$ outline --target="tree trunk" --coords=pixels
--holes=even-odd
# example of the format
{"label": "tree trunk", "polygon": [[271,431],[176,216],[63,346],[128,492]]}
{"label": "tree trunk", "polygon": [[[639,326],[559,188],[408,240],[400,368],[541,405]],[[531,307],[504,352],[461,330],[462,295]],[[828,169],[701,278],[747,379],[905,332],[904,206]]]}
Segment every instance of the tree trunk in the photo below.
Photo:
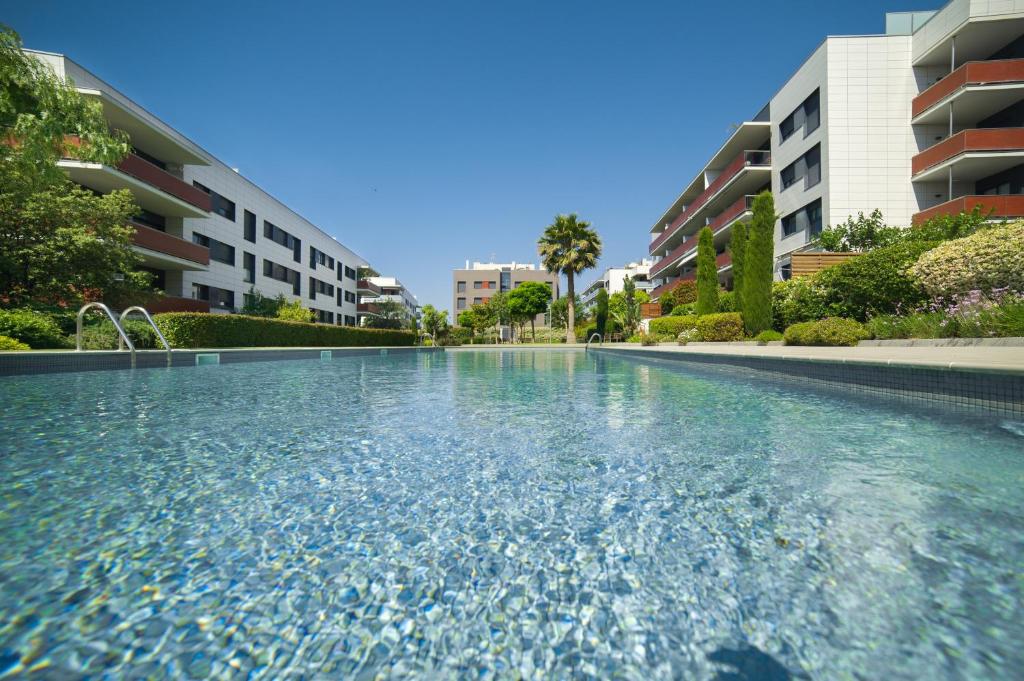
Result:
{"label": "tree trunk", "polygon": [[535,318],[531,316],[530,320],[531,324],[531,332],[532,342],[536,344],[535,323]]}
{"label": "tree trunk", "polygon": [[567,278],[567,332],[566,343],[570,344],[575,342],[574,324],[575,320],[574,280],[573,272],[571,270],[566,272]]}

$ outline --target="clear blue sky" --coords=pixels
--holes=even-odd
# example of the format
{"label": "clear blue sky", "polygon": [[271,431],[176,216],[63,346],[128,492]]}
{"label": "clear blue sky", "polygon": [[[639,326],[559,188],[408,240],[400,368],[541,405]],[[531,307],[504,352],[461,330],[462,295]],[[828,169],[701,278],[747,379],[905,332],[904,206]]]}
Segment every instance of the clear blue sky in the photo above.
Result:
{"label": "clear blue sky", "polygon": [[937,8],[943,3],[861,1],[666,2],[518,0],[312,2],[81,0],[0,0],[0,21],[15,27],[28,47],[64,53],[116,87],[369,260],[384,274],[396,274],[425,303],[450,308],[450,270],[467,259],[537,261],[535,239],[557,212],[576,212],[593,223],[605,241],[601,269],[645,256],[649,227],[727,136],[730,124],[751,117],[827,34],[882,33],[885,12]]}

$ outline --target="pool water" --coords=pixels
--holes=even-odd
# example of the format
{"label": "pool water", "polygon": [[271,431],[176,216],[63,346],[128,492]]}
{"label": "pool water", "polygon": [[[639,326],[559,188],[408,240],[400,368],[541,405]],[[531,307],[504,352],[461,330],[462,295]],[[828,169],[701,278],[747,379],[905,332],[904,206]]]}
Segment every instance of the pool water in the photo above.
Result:
{"label": "pool water", "polygon": [[55,678],[285,678],[474,677],[768,679],[1006,679],[1024,670],[1024,441],[1013,424],[924,412],[764,381],[724,370],[701,371],[566,351],[483,351],[0,378],[0,674]]}

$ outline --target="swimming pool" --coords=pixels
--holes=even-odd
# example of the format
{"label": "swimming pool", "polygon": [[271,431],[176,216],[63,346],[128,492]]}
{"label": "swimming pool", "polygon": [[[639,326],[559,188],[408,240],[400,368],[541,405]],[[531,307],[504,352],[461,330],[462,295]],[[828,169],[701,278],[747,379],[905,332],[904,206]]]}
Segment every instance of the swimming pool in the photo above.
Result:
{"label": "swimming pool", "polygon": [[382,675],[767,679],[804,678],[1006,678],[1024,668],[1022,586],[1024,551],[1024,440],[1010,424],[891,406],[758,381],[743,374],[648,364],[569,351],[487,351],[0,378],[0,675],[35,670],[39,677],[112,676],[367,678]]}

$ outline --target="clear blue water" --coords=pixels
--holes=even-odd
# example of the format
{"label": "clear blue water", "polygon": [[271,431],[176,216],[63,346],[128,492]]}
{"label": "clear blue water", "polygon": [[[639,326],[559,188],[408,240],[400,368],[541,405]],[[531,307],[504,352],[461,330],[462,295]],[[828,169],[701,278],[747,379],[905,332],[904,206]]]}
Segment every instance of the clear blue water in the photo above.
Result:
{"label": "clear blue water", "polygon": [[1006,679],[1024,670],[1024,441],[1009,424],[928,413],[715,373],[556,350],[405,355],[128,372],[101,372],[0,379],[0,674],[52,678],[284,678],[471,677],[769,679]]}

